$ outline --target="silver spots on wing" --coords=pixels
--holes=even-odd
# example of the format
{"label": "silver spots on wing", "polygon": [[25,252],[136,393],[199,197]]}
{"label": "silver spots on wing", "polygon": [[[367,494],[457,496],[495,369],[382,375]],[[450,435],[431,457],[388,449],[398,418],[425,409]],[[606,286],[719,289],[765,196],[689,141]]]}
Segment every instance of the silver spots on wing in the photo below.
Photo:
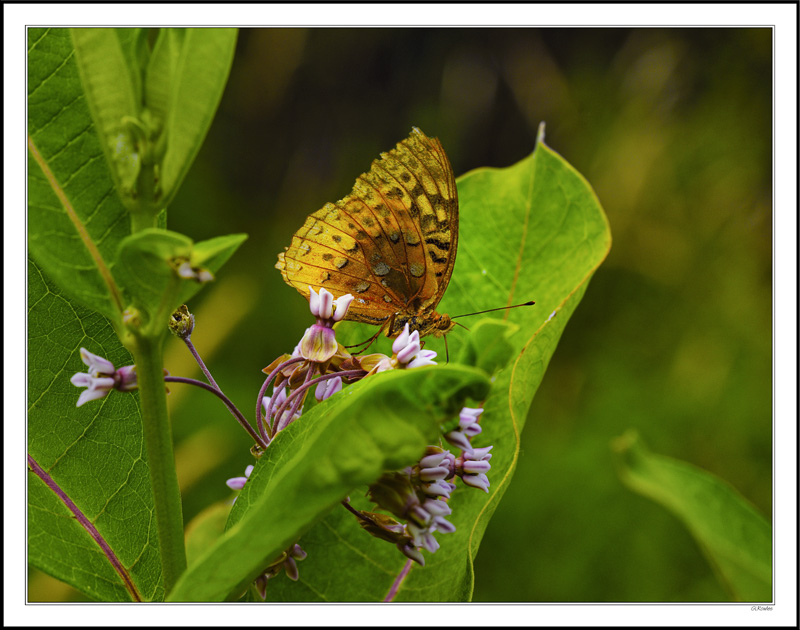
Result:
{"label": "silver spots on wing", "polygon": [[421,277],[425,272],[425,266],[418,262],[412,262],[409,266],[410,273],[414,277]]}
{"label": "silver spots on wing", "polygon": [[384,262],[380,261],[382,262],[378,262],[372,266],[372,270],[375,275],[380,276],[384,276],[388,274],[390,270],[389,266]]}

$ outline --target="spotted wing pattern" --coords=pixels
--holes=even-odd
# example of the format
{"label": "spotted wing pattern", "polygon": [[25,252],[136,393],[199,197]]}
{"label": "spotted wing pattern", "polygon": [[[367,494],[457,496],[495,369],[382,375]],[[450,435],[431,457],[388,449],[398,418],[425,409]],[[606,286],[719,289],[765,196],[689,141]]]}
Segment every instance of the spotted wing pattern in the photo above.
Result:
{"label": "spotted wing pattern", "polygon": [[382,326],[394,315],[401,322],[414,318],[421,322],[438,315],[434,311],[449,282],[455,261],[458,236],[458,200],[453,171],[438,139],[428,137],[415,127],[410,136],[372,163],[370,170],[358,177],[350,194],[336,203],[329,203],[308,217],[276,264],[286,282],[308,298],[310,285],[317,290],[324,287],[336,296],[348,293],[355,295],[346,319]]}

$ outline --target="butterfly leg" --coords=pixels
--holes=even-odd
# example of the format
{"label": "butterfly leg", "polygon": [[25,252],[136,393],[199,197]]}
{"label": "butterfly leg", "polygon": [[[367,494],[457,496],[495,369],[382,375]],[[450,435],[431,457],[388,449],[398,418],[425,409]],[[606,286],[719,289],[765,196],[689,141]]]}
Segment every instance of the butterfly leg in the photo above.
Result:
{"label": "butterfly leg", "polygon": [[392,313],[388,320],[388,324],[386,326],[386,337],[391,338],[394,327],[396,313]]}
{"label": "butterfly leg", "polygon": [[366,351],[375,341],[380,335],[383,330],[384,323],[375,334],[366,340],[357,344],[345,346],[348,350],[352,348],[357,348],[361,346],[365,346],[363,348],[351,353],[354,354],[360,354]]}

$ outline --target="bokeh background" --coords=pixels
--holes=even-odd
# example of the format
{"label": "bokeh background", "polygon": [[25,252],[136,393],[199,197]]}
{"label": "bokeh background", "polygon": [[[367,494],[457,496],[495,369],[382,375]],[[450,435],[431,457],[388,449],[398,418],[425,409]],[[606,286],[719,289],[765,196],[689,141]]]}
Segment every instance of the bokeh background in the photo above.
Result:
{"label": "bokeh background", "polygon": [[[224,391],[251,416],[264,365],[293,347],[308,323],[307,305],[273,267],[277,256],[308,214],[348,193],[356,176],[416,126],[441,139],[457,175],[481,166],[508,167],[532,152],[539,122],[546,122],[547,142],[589,179],[609,218],[614,243],[564,334],[529,414],[516,474],[487,531],[476,561],[475,601],[544,602],[728,601],[728,596],[684,526],[663,508],[627,490],[616,476],[609,442],[633,427],[654,451],[689,461],[727,480],[772,520],[772,175],[772,32],[768,29],[724,28],[649,29],[316,28],[241,30],[229,83],[209,135],[170,212],[168,226],[197,240],[243,231],[251,236],[210,287],[189,305],[199,321],[193,339]],[[211,502],[231,496],[224,479],[239,475],[251,460],[248,438],[214,397],[176,385],[170,394],[186,522]],[[80,594],[32,570],[29,599],[81,600]],[[172,374],[199,376],[184,347],[170,339],[166,365]]]}

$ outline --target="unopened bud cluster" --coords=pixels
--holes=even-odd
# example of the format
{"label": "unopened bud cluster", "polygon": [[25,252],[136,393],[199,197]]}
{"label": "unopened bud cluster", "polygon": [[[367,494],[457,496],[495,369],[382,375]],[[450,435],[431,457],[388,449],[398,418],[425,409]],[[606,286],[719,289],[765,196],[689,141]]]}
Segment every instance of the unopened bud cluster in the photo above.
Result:
{"label": "unopened bud cluster", "polygon": [[[395,544],[402,553],[412,560],[424,566],[423,549],[434,554],[440,546],[433,532],[452,533],[456,528],[447,518],[452,512],[447,502],[457,486],[454,482],[457,476],[467,485],[488,491],[489,481],[486,473],[490,470],[491,446],[473,449],[469,440],[482,431],[478,419],[483,410],[464,407],[460,415],[459,429],[445,434],[445,440],[462,450],[458,456],[438,446],[428,446],[418,463],[401,471],[384,474],[377,482],[369,487],[368,496],[377,506],[393,515],[397,520],[377,512],[362,512],[362,527],[372,535]],[[469,419],[462,423],[461,418]]]}

